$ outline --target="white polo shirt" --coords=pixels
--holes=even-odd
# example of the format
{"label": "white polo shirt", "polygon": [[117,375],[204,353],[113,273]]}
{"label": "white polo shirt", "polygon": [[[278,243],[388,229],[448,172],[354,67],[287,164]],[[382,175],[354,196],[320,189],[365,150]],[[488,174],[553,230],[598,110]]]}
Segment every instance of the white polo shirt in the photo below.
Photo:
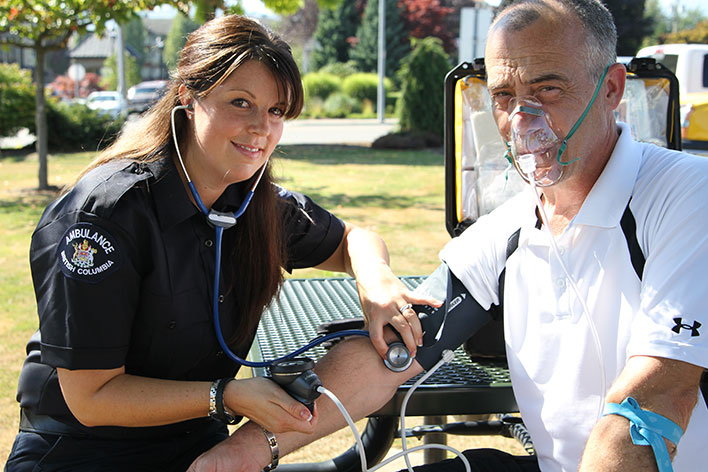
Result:
{"label": "white polo shirt", "polygon": [[[604,395],[632,355],[647,355],[680,360],[708,368],[708,185],[708,159],[633,141],[628,126],[618,123],[621,134],[609,162],[574,219],[556,240],[561,256],[573,280],[567,277],[552,250],[548,232],[536,229],[535,201],[530,191],[521,193],[478,221],[446,245],[439,255],[484,308],[498,303],[498,276],[506,265],[504,304],[506,350],[515,396],[544,471],[576,471],[587,439],[602,407]],[[674,459],[675,472],[705,470],[708,463],[708,410],[701,396]],[[631,196],[630,208],[636,220],[638,242],[647,260],[641,282],[634,271],[620,221]],[[518,249],[506,260],[506,247],[509,236],[521,227]],[[571,285],[574,281],[584,301],[589,315]],[[600,348],[587,319],[588,314],[593,322]],[[606,378],[602,392],[601,364]]]}

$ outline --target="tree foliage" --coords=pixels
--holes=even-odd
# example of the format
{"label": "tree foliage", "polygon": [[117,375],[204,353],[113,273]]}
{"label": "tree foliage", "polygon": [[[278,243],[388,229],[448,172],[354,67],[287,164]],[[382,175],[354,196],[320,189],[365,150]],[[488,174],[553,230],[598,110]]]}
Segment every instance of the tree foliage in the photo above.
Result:
{"label": "tree foliage", "polygon": [[[117,54],[113,54],[104,60],[104,68],[105,72],[100,85],[107,90],[118,90]],[[135,58],[129,54],[124,54],[125,87],[128,88],[141,82],[140,68]]]}
{"label": "tree foliage", "polygon": [[621,56],[633,56],[640,49],[643,37],[651,34],[652,28],[652,21],[645,16],[645,0],[605,0],[604,3],[613,15],[618,35],[617,54]]}
{"label": "tree foliage", "polygon": [[343,1],[336,9],[321,9],[315,36],[318,46],[311,55],[312,65],[315,70],[329,64],[338,63],[344,63],[348,61],[351,47],[361,20],[355,2]]}
{"label": "tree foliage", "polygon": [[135,60],[139,68],[142,67],[146,56],[145,45],[145,28],[141,17],[136,16],[126,23],[123,28],[123,34],[127,46],[128,44],[139,56]]}
{"label": "tree foliage", "polygon": [[424,131],[442,137],[444,128],[444,111],[441,105],[444,101],[444,79],[451,66],[449,59],[442,46],[442,42],[439,38],[429,37],[424,39],[415,41],[413,50],[403,63],[401,73],[404,78],[402,84],[402,92],[398,111],[400,128],[404,131]]}
{"label": "tree foliage", "polygon": [[[375,72],[377,69],[378,47],[378,0],[368,0],[364,12],[362,22],[357,31],[357,37],[358,41],[350,53],[350,57],[356,62],[359,69],[364,72]],[[400,67],[401,60],[410,52],[410,44],[408,35],[401,17],[401,10],[398,5],[398,0],[385,0],[386,54],[385,72],[387,76],[394,76]]]}
{"label": "tree foliage", "polygon": [[64,0],[60,2],[52,0],[15,0],[10,3],[0,2],[0,32],[9,33],[7,36],[0,38],[0,43],[13,44],[22,47],[32,47],[39,46],[46,49],[59,49],[65,47],[69,37],[74,32],[84,32],[89,25],[93,25],[98,35],[104,31],[106,22],[112,19],[122,24],[132,18],[137,11],[150,10],[160,4],[171,4],[183,11],[188,11],[190,2],[183,0]]}
{"label": "tree foliage", "polygon": [[[305,0],[262,0],[263,4],[269,9],[280,14],[286,15],[295,13],[297,10],[303,7]],[[333,8],[338,5],[341,1],[346,2],[350,0],[317,0],[318,5],[323,8]],[[239,4],[242,2],[239,0]]]}
{"label": "tree foliage", "polygon": [[402,18],[407,30],[412,37],[420,39],[431,36],[437,37],[441,40],[446,51],[452,51],[455,47],[455,39],[453,35],[445,26],[443,21],[448,14],[454,12],[453,8],[442,6],[439,0],[399,0],[399,5],[402,9]]}
{"label": "tree foliage", "polygon": [[190,19],[185,15],[180,13],[175,16],[165,41],[163,52],[163,60],[169,71],[176,67],[181,49],[185,46],[188,34],[200,27],[198,23]]}
{"label": "tree foliage", "polygon": [[697,24],[694,28],[686,30],[679,31],[675,33],[668,33],[660,37],[661,43],[691,43],[708,44],[708,20],[703,20]]}
{"label": "tree foliage", "polygon": [[33,128],[34,116],[32,111],[34,104],[34,93],[31,76],[28,70],[20,69],[17,64],[0,64],[0,136],[12,136],[21,128]]}
{"label": "tree foliage", "polygon": [[668,14],[662,10],[659,0],[647,0],[646,6],[645,15],[652,24],[653,29],[649,36],[645,37],[641,46],[670,43],[685,43],[689,42],[698,43],[708,43],[708,38],[705,34],[705,23],[708,18],[697,8],[675,8]]}
{"label": "tree foliage", "polygon": [[105,29],[106,22],[112,19],[121,24],[134,16],[137,11],[151,9],[160,4],[170,4],[188,12],[189,5],[186,0],[14,0],[10,2],[0,2],[0,45],[7,44],[34,50],[36,59],[35,76],[35,95],[36,146],[39,159],[38,182],[41,189],[48,188],[47,163],[47,135],[46,108],[44,88],[44,59],[48,51],[65,48],[69,38],[74,32],[84,33],[91,24],[99,36]]}

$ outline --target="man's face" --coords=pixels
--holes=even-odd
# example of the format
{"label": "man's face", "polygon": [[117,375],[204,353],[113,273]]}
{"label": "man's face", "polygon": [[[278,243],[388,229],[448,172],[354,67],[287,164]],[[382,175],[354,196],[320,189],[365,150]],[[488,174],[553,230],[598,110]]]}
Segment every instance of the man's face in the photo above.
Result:
{"label": "man's face", "polygon": [[[543,18],[520,30],[505,29],[503,19],[488,37],[485,58],[488,88],[492,98],[492,111],[500,133],[508,141],[510,137],[512,99],[522,97],[532,97],[542,104],[543,110],[549,118],[554,132],[562,139],[566,137],[590,101],[596,85],[589,75],[587,65],[584,61],[582,27],[579,21],[565,17],[554,19]],[[561,159],[565,162],[580,158],[564,170],[564,180],[582,166],[592,147],[591,139],[593,125],[595,104],[581,126],[569,141],[567,150]]]}

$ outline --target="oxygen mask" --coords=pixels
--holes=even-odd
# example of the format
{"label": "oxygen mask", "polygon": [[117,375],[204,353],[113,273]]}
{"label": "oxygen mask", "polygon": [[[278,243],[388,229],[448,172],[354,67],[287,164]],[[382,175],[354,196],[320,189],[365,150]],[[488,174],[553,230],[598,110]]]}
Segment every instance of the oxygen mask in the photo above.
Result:
{"label": "oxygen mask", "polygon": [[[550,118],[544,111],[541,103],[535,97],[520,97],[511,99],[509,106],[510,139],[508,145],[510,149],[512,162],[523,179],[530,183],[530,176],[532,172],[535,185],[541,187],[546,187],[554,184],[559,181],[563,173],[563,166],[557,158],[561,147],[562,141],[553,129]],[[533,162],[535,166],[528,167],[529,160]]]}

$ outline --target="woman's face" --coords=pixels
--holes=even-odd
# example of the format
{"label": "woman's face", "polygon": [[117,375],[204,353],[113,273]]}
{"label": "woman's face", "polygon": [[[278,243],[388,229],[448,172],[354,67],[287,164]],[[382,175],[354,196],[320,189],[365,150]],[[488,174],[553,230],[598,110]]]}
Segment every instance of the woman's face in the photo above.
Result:
{"label": "woman's face", "polygon": [[187,144],[187,165],[191,177],[198,186],[218,190],[233,183],[246,180],[253,176],[266,161],[281,138],[287,98],[279,88],[275,78],[268,68],[260,62],[253,60],[245,63],[233,71],[227,79],[204,98],[193,102],[193,112],[190,125],[191,136]]}

